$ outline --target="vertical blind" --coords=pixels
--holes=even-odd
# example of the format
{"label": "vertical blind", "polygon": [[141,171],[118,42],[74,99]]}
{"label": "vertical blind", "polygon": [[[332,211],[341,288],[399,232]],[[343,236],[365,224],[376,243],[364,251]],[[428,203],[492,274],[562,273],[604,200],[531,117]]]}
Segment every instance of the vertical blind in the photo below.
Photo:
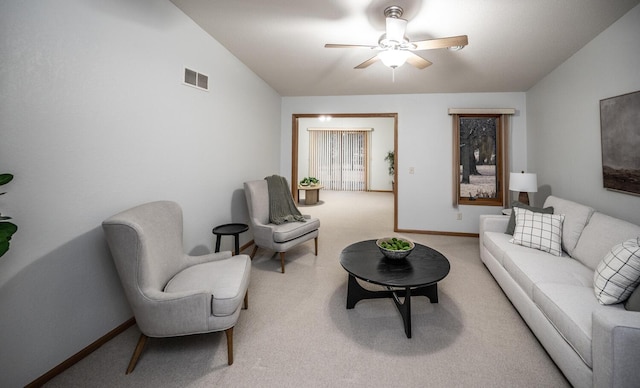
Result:
{"label": "vertical blind", "polygon": [[309,129],[309,140],[309,175],[318,178],[325,189],[340,191],[366,191],[367,167],[367,152],[368,130],[335,130],[331,129],[313,130]]}

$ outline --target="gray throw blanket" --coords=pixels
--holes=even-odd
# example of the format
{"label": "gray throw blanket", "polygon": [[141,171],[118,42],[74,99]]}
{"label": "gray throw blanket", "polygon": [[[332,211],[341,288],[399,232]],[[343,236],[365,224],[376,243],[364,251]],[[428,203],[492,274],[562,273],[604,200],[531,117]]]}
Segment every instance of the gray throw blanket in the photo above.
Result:
{"label": "gray throw blanket", "polygon": [[267,179],[269,199],[269,214],[270,222],[278,225],[287,222],[293,222],[295,221],[306,222],[306,219],[302,215],[295,205],[286,178],[276,175],[265,177],[266,181]]}

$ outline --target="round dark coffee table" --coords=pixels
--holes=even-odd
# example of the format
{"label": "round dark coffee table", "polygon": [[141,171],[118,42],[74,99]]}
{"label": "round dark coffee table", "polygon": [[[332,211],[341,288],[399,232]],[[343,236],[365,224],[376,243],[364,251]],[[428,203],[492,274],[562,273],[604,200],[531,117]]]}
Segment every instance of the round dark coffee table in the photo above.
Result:
{"label": "round dark coffee table", "polygon": [[[413,252],[405,259],[388,259],[380,251],[376,244],[376,240],[368,240],[352,244],[342,251],[340,257],[340,263],[349,274],[347,300],[346,309],[353,309],[359,300],[379,298],[392,298],[403,319],[406,336],[411,339],[411,296],[427,296],[431,303],[438,303],[437,282],[446,277],[450,270],[450,262],[439,252],[426,246],[416,243]],[[371,283],[386,287],[386,290],[376,291],[367,290],[358,284],[356,278]],[[404,302],[399,300],[404,297]]]}

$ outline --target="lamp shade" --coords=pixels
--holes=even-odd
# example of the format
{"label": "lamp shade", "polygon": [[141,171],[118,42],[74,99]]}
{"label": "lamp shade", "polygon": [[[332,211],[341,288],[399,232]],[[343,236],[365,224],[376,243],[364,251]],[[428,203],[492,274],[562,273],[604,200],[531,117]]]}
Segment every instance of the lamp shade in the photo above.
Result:
{"label": "lamp shade", "polygon": [[523,173],[525,172],[518,173],[514,173],[510,173],[509,189],[510,191],[527,192],[537,192],[537,175],[534,173]]}

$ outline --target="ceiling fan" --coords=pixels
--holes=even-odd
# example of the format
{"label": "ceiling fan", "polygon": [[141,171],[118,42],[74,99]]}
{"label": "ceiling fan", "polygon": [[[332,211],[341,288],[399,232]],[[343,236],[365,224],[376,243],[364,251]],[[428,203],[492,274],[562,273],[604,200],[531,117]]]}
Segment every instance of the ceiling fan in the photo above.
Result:
{"label": "ceiling fan", "polygon": [[325,44],[325,48],[367,48],[380,51],[377,55],[367,60],[355,67],[355,69],[363,69],[378,61],[382,61],[387,66],[394,69],[402,65],[406,62],[422,70],[433,63],[413,53],[415,51],[434,49],[447,48],[451,50],[459,50],[468,44],[468,37],[465,35],[411,42],[405,35],[407,20],[401,18],[404,10],[398,6],[389,6],[383,11],[386,18],[386,32],[380,37],[376,46],[366,45],[332,44]]}

